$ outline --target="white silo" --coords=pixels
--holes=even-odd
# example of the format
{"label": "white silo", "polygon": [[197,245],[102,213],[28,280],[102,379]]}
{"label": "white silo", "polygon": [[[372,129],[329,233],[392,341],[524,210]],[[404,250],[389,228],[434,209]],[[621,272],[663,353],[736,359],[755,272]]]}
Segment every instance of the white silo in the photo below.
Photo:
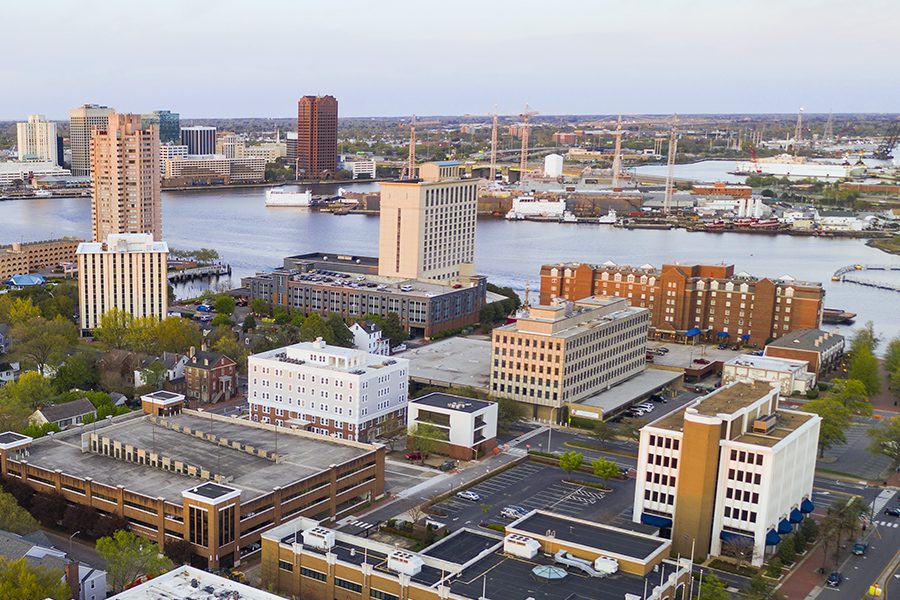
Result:
{"label": "white silo", "polygon": [[557,154],[551,154],[546,156],[544,162],[544,177],[555,178],[562,176],[563,170],[563,164],[564,160],[562,155]]}

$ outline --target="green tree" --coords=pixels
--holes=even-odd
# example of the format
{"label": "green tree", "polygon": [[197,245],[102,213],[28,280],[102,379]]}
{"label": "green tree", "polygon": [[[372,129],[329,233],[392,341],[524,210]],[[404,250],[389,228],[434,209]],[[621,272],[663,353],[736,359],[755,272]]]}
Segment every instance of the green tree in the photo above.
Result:
{"label": "green tree", "polygon": [[900,336],[899,336],[892,339],[888,345],[884,360],[884,369],[890,373],[900,370]]}
{"label": "green tree", "polygon": [[797,552],[794,535],[783,536],[778,546],[778,556],[785,565],[789,565],[793,563],[796,558]]}
{"label": "green tree", "polygon": [[303,341],[313,341],[320,337],[327,343],[332,343],[332,330],[321,316],[317,313],[311,313],[304,321],[303,325],[300,328],[300,339]]}
{"label": "green tree", "polygon": [[159,319],[154,316],[141,316],[143,317],[132,318],[125,335],[125,347],[134,352],[142,352],[151,354],[155,354],[159,352],[158,343]]}
{"label": "green tree", "polygon": [[583,461],[583,454],[574,450],[570,450],[560,455],[559,462],[559,467],[563,469],[568,474],[579,469]]}
{"label": "green tree", "polygon": [[157,348],[158,352],[173,352],[183,354],[187,352],[190,347],[199,347],[202,341],[202,334],[199,327],[189,319],[174,316],[165,318],[158,323],[156,328]]}
{"label": "green tree", "polygon": [[855,354],[861,350],[866,349],[873,354],[880,341],[874,330],[874,325],[872,321],[868,321],[862,328],[855,330],[854,334],[851,340],[851,353]]}
{"label": "green tree", "polygon": [[142,576],[154,576],[172,568],[172,561],[163,554],[157,544],[126,530],[118,530],[113,535],[98,539],[96,543],[96,549],[101,558],[106,562],[109,582],[114,592],[119,592],[128,584]]}
{"label": "green tree", "polygon": [[392,348],[409,339],[409,335],[407,330],[402,326],[398,313],[391,312],[386,315],[381,323],[383,332],[383,336],[389,339]]}
{"label": "green tree", "polygon": [[157,390],[161,388],[165,380],[166,368],[163,362],[159,360],[154,360],[143,369],[141,371],[141,378],[146,386],[150,386],[153,390]]}
{"label": "green tree", "polygon": [[8,310],[7,321],[9,325],[13,326],[26,323],[36,318],[41,317],[40,309],[34,305],[31,298],[14,298],[11,303]]}
{"label": "green tree", "polygon": [[111,349],[125,349],[128,345],[128,340],[129,332],[134,318],[131,314],[118,308],[114,308],[101,315],[98,327],[93,332],[94,339]]}
{"label": "green tree", "polygon": [[591,464],[592,466],[594,475],[601,479],[605,484],[609,479],[617,477],[620,473],[620,469],[616,463],[604,458],[598,458],[593,460]]}
{"label": "green tree", "polygon": [[167,539],[163,549],[166,556],[176,565],[181,565],[190,564],[193,554],[193,547],[189,541],[182,539]]}
{"label": "green tree", "polygon": [[819,440],[819,458],[823,457],[825,450],[834,445],[846,442],[845,431],[850,425],[853,413],[838,400],[829,396],[824,396],[807,402],[803,407],[804,411],[815,413],[821,417]]}
{"label": "green tree", "polygon": [[61,317],[57,317],[52,320],[47,320],[42,317],[37,317],[14,326],[11,333],[14,343],[14,350],[17,355],[33,363],[39,372],[43,373],[46,365],[58,361],[76,342],[78,338],[78,331],[74,324]]}
{"label": "green tree", "polygon": [[599,420],[594,424],[593,435],[602,445],[615,439],[616,435],[616,430],[611,424],[605,421]]}
{"label": "green tree", "polygon": [[19,505],[15,497],[6,492],[0,491],[0,529],[23,535],[36,531],[39,527],[38,523],[31,514]]}
{"label": "green tree", "polygon": [[223,335],[212,346],[213,350],[229,357],[237,363],[238,373],[244,377],[247,373],[247,359],[249,355],[249,350],[245,345],[240,343],[233,335]]}
{"label": "green tree", "polygon": [[53,380],[53,385],[58,394],[74,389],[88,389],[94,387],[97,383],[94,355],[87,352],[75,352],[65,358],[57,368]]}
{"label": "green tree", "polygon": [[770,559],[767,565],[766,572],[769,577],[774,578],[778,578],[782,575],[783,563],[781,559],[776,555]]}
{"label": "green tree", "polygon": [[900,466],[900,417],[895,416],[887,420],[879,426],[868,431],[871,438],[869,448],[870,453],[884,456],[891,460],[892,470],[897,470]]}
{"label": "green tree", "polygon": [[13,560],[0,556],[0,598],[7,600],[32,600],[48,598],[55,600],[68,600],[71,596],[71,591],[68,585],[63,579],[63,570],[45,568],[31,565],[25,557]]}
{"label": "green tree", "polygon": [[331,313],[326,320],[326,324],[331,332],[331,337],[333,344],[341,347],[350,348],[354,347],[354,337],[352,333],[338,313]]}
{"label": "green tree", "polygon": [[730,600],[730,595],[724,582],[712,573],[704,573],[702,584],[700,588],[698,597],[704,600]]}
{"label": "green tree", "polygon": [[618,429],[621,436],[634,441],[640,441],[640,429],[644,426],[641,422],[633,418],[624,418],[620,421]]}
{"label": "green tree", "polygon": [[12,403],[26,407],[33,411],[40,405],[49,403],[55,394],[51,380],[35,371],[29,371],[22,374],[17,381],[10,382],[0,388],[0,399],[7,399]]}
{"label": "green tree", "polygon": [[395,450],[396,443],[406,432],[405,426],[397,415],[391,415],[384,420],[379,426],[379,432],[378,437],[387,442],[391,452]]}
{"label": "green tree", "polygon": [[779,591],[775,590],[775,586],[759,573],[752,577],[744,591],[745,600],[785,600],[785,596]]}
{"label": "green tree", "polygon": [[848,379],[861,382],[865,389],[865,394],[869,397],[877,395],[880,391],[881,387],[881,379],[878,360],[869,348],[863,346],[852,354],[848,372]]}
{"label": "green tree", "polygon": [[291,315],[289,311],[285,308],[281,306],[275,306],[272,311],[272,316],[275,323],[279,325],[287,324],[291,319]]}
{"label": "green tree", "polygon": [[212,306],[217,313],[226,315],[227,316],[231,316],[234,312],[236,305],[234,298],[230,295],[225,293],[216,296],[213,301]]}
{"label": "green tree", "polygon": [[260,298],[255,298],[250,303],[250,308],[252,313],[257,316],[265,316],[269,314],[270,310],[270,305],[264,300]]}
{"label": "green tree", "polygon": [[521,421],[525,418],[526,408],[523,404],[515,400],[508,398],[499,398],[497,401],[498,408],[497,427],[500,432],[505,433],[509,431],[515,424]]}
{"label": "green tree", "polygon": [[441,449],[448,440],[448,433],[443,429],[431,424],[425,423],[417,423],[409,428],[407,440],[407,444],[410,449],[420,452],[424,455],[436,452]]}
{"label": "green tree", "polygon": [[230,316],[222,313],[220,313],[215,315],[215,316],[211,322],[212,326],[217,327],[222,326],[230,328],[233,323]]}
{"label": "green tree", "polygon": [[256,328],[257,326],[256,320],[253,315],[248,313],[244,320],[242,324],[242,331],[246,333],[247,332]]}
{"label": "green tree", "polygon": [[847,410],[856,415],[871,415],[873,411],[871,403],[870,403],[865,385],[861,381],[854,379],[835,379],[832,383],[828,396],[831,399],[840,402]]}

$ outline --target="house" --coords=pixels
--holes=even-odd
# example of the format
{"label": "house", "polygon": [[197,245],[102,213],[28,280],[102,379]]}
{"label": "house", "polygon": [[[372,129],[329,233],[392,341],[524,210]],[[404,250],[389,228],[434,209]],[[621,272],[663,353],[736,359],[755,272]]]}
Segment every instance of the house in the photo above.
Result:
{"label": "house", "polygon": [[355,348],[371,354],[386,355],[390,355],[390,340],[382,337],[382,327],[371,321],[359,321],[354,323],[349,328],[354,337],[354,344]]}
{"label": "house", "polygon": [[845,341],[843,336],[832,332],[818,329],[801,329],[789,333],[767,344],[764,351],[764,356],[799,360],[808,362],[807,371],[821,375],[836,368],[844,353]]}
{"label": "house", "polygon": [[160,356],[147,356],[141,363],[139,368],[135,369],[134,374],[134,386],[139,387],[147,384],[145,377],[144,370],[156,361],[160,361],[163,365],[165,369],[163,379],[163,383],[172,381],[179,378],[184,377],[184,367],[188,361],[188,356],[177,353],[165,352]]}
{"label": "house", "polygon": [[96,418],[97,413],[94,405],[86,398],[81,398],[69,402],[42,407],[35,411],[29,418],[30,424],[41,425],[52,423],[62,429],[83,423],[84,417],[89,414]]}
{"label": "house", "polygon": [[0,386],[18,379],[20,370],[20,364],[17,362],[0,362]]}
{"label": "house", "polygon": [[186,364],[184,368],[187,396],[202,403],[214,403],[230,399],[237,392],[237,365],[233,360],[223,354],[202,349],[198,351],[191,346]]}
{"label": "house", "polygon": [[8,352],[11,344],[10,329],[7,324],[0,323],[0,354],[4,354]]}
{"label": "house", "polygon": [[73,598],[80,600],[101,600],[106,598],[107,584],[105,571],[68,559],[66,553],[51,547],[47,536],[41,536],[45,541],[37,544],[32,540],[33,534],[22,536],[6,531],[0,530],[0,555],[11,561],[26,558],[30,565],[59,571],[62,579],[66,580],[73,592]]}
{"label": "house", "polygon": [[779,384],[781,396],[789,396],[795,393],[805,394],[816,386],[816,374],[808,370],[809,362],[805,360],[799,360],[769,356],[758,356],[750,354],[743,354],[735,357],[723,363],[722,370],[722,385],[726,385],[734,381],[748,381],[759,380]]}

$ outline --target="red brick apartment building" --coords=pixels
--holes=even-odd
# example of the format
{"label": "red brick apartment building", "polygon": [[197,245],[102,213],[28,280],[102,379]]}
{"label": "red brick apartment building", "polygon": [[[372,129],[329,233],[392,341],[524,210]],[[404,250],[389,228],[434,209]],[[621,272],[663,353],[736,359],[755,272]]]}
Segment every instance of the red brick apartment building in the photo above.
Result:
{"label": "red brick apartment building", "polygon": [[214,403],[230,399],[237,390],[237,366],[235,361],[220,353],[203,350],[197,351],[192,347],[189,352],[189,358],[184,370],[187,397],[203,403]]}

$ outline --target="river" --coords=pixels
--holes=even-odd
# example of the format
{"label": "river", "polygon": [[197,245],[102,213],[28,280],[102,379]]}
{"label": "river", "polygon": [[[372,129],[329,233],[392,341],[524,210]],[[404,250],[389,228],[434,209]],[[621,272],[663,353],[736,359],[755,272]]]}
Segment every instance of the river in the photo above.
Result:
{"label": "river", "polygon": [[[541,264],[560,261],[605,262],[636,265],[672,262],[734,263],[736,270],[769,277],[788,275],[800,280],[823,282],[827,291],[826,306],[858,313],[857,324],[872,320],[878,332],[886,338],[900,334],[900,293],[831,281],[831,274],[842,265],[900,263],[900,258],[869,247],[862,240],[735,234],[692,233],[682,230],[626,230],[607,226],[505,221],[485,217],[478,222],[476,262],[478,272],[487,275],[492,282],[522,291],[527,280],[536,295]],[[162,193],[164,234],[170,247],[184,249],[207,247],[218,250],[223,260],[232,265],[234,286],[242,276],[281,265],[282,257],[317,250],[377,256],[378,217],[358,215],[337,216],[298,208],[265,208],[263,188]],[[36,240],[68,235],[86,237],[90,235],[90,198],[24,200],[0,202],[0,242]],[[178,297],[193,296],[206,286],[196,283],[178,287]],[[343,186],[354,191],[376,190],[376,183]],[[334,193],[337,186],[313,186],[314,194]],[[212,283],[223,287],[232,283],[228,279]],[[881,277],[900,277],[900,272]]]}

